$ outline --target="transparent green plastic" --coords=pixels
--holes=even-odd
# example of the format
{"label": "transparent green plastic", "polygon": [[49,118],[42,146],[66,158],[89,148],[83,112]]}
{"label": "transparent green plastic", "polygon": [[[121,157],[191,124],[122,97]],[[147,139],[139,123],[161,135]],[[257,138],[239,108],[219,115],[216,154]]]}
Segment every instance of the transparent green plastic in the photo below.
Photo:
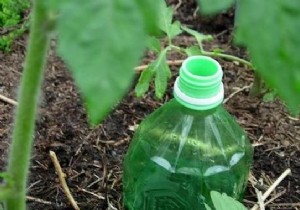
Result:
{"label": "transparent green plastic", "polygon": [[239,200],[242,199],[245,188],[252,159],[253,151],[252,147],[244,132],[236,122],[234,118],[220,105],[213,109],[202,111],[198,111],[187,108],[173,99],[157,110],[145,119],[140,125],[134,136],[125,158],[124,165],[123,185],[125,210],[205,210],[204,202],[211,206],[210,191],[214,190],[228,195]]}

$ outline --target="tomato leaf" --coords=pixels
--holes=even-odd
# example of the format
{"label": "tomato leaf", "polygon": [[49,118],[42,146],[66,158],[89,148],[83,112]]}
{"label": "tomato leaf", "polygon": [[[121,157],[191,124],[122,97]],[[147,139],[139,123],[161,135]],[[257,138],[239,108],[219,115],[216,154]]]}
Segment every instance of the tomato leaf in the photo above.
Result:
{"label": "tomato leaf", "polygon": [[204,204],[206,209],[207,210],[213,210],[206,204]]}
{"label": "tomato leaf", "polygon": [[211,198],[214,206],[216,210],[247,210],[245,206],[234,199],[228,196],[224,193],[221,194],[221,193],[215,191],[211,191]]}
{"label": "tomato leaf", "polygon": [[240,1],[239,8],[236,19],[238,27],[236,33],[236,41],[241,44],[245,45],[249,50],[252,61],[257,71],[267,83],[270,88],[275,90],[282,99],[286,101],[286,103],[292,112],[298,112],[300,103],[300,60],[298,56],[299,52],[300,40],[299,32],[300,26],[300,0],[291,0],[287,1],[275,0],[270,4],[264,1],[256,0],[248,0],[246,1]]}
{"label": "tomato leaf", "polygon": [[154,37],[150,36],[152,37],[148,37],[147,40],[147,46],[150,50],[155,52],[158,53],[160,52],[161,48],[160,40],[158,38]]}
{"label": "tomato leaf", "polygon": [[144,19],[141,17],[140,8],[132,0],[86,0],[83,4],[81,0],[70,0],[66,1],[62,1],[59,7],[59,13],[57,25],[58,41],[58,53],[65,61],[69,67],[73,75],[85,102],[88,113],[90,123],[95,124],[102,120],[117,103],[127,90],[133,77],[134,73],[133,68],[137,63],[144,49],[145,41]]}
{"label": "tomato leaf", "polygon": [[140,10],[145,23],[148,34],[149,34],[153,35],[158,34],[159,30],[158,24],[159,16],[159,1],[162,1],[160,0],[135,0],[135,2],[138,6]]}
{"label": "tomato leaf", "polygon": [[201,33],[200,33],[197,31],[190,29],[186,27],[182,26],[181,28],[186,32],[191,35],[194,36],[197,41],[200,47],[201,45],[202,47],[202,42],[205,41],[212,41],[213,39],[214,38],[210,35],[205,35]]}
{"label": "tomato leaf", "polygon": [[155,94],[158,99],[161,99],[164,95],[166,91],[167,87],[168,80],[171,76],[171,72],[166,59],[166,54],[168,49],[164,49],[160,54],[157,60],[156,60],[154,68],[156,72],[155,79]]}
{"label": "tomato leaf", "polygon": [[141,97],[142,96],[148,91],[151,80],[153,77],[155,72],[154,71],[154,67],[153,69],[154,63],[152,63],[142,72],[139,78],[139,80],[135,88],[135,92],[137,97]]}
{"label": "tomato leaf", "polygon": [[167,6],[164,0],[162,0],[160,6],[160,13],[159,26],[161,30],[167,34],[169,40],[170,40],[181,33],[182,33],[180,21],[175,21],[173,24],[173,10],[171,7],[167,7]]}

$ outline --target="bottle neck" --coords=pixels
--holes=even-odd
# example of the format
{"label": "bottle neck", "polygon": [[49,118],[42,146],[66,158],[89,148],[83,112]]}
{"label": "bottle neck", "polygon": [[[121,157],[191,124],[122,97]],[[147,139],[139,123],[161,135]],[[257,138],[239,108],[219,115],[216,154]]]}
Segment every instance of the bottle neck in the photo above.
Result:
{"label": "bottle neck", "polygon": [[177,101],[188,108],[195,110],[203,110],[203,111],[212,109],[220,105],[222,102],[224,98],[224,87],[222,82],[220,83],[217,91],[215,91],[215,95],[212,95],[208,97],[200,97],[198,98],[194,96],[191,96],[185,93],[180,87],[180,78],[177,78],[174,85],[174,96]]}
{"label": "bottle neck", "polygon": [[196,110],[209,110],[220,105],[222,103],[224,96],[224,89],[222,81],[223,72],[221,67],[219,63],[215,60],[209,57],[205,56],[192,56],[185,60],[182,65],[180,69],[179,76],[176,80],[174,86],[174,96],[179,103],[188,108]]}

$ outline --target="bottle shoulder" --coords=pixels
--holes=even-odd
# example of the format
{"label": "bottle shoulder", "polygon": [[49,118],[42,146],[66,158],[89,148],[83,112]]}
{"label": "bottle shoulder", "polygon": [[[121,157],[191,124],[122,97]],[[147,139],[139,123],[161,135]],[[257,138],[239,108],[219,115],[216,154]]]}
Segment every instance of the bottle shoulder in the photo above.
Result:
{"label": "bottle shoulder", "polygon": [[175,99],[172,99],[166,103],[162,106],[156,110],[147,117],[146,117],[144,121],[153,121],[162,122],[167,121],[176,122],[179,120],[188,116],[193,118],[194,121],[204,121],[208,119],[212,119],[214,121],[222,121],[224,120],[235,121],[234,117],[230,115],[226,109],[221,105],[209,110],[194,110],[186,107],[181,104]]}

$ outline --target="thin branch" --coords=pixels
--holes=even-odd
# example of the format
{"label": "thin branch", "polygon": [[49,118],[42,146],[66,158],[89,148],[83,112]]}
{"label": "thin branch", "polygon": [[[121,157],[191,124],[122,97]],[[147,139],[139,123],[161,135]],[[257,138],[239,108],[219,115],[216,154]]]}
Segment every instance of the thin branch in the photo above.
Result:
{"label": "thin branch", "polygon": [[182,4],[182,0],[179,0],[175,7],[174,6],[174,11],[176,11],[180,8]]}
{"label": "thin branch", "polygon": [[[167,61],[167,64],[171,66],[176,66],[181,65],[184,60],[169,60],[171,61]],[[137,72],[140,72],[146,69],[146,67],[147,69],[149,65],[143,65],[139,66],[134,68],[136,69],[133,69]]]}
{"label": "thin branch", "polygon": [[224,99],[223,104],[227,103],[228,101],[229,100],[233,97],[240,92],[245,91],[243,90],[248,89],[251,87],[249,86],[245,86],[243,87],[238,89],[232,93],[226,98]]}
{"label": "thin branch", "polygon": [[251,62],[248,61],[238,57],[231,55],[221,53],[209,52],[205,51],[204,50],[203,55],[214,57],[218,57],[226,59],[232,61],[236,61],[245,65],[251,68],[251,69],[255,69],[254,68]]}
{"label": "thin branch", "polygon": [[[279,178],[274,182],[262,196],[261,198],[263,202],[264,201],[268,198],[272,191],[274,191],[274,190],[280,183],[284,178],[290,174],[291,174],[291,169],[287,169],[287,170],[283,172]],[[258,210],[258,206],[259,207],[256,203],[251,209],[252,210]]]}
{"label": "thin branch", "polygon": [[[217,57],[223,58],[231,61],[235,61],[243,64],[247,66],[252,69],[253,69],[253,65],[250,62],[238,57],[231,55],[230,55],[219,53],[210,52],[204,51],[203,54],[204,55],[206,56]],[[172,66],[177,66],[182,64],[184,60],[169,60],[168,62],[167,60],[167,64]],[[149,65],[142,65],[134,68],[134,69],[136,72],[140,72],[146,69]],[[173,49],[175,46],[172,45]]]}
{"label": "thin branch", "polygon": [[196,6],[198,7],[194,10],[193,14],[193,18],[196,18],[197,16],[197,14],[199,10],[199,6]]}
{"label": "thin branch", "polygon": [[12,99],[9,98],[0,94],[0,99],[5,102],[10,104],[16,106],[18,103]]}
{"label": "thin branch", "polygon": [[84,189],[83,188],[79,188],[77,185],[78,190],[91,195],[99,199],[100,200],[105,200],[105,197],[102,196],[92,192]]}
{"label": "thin branch", "polygon": [[278,193],[267,201],[265,204],[266,205],[270,204],[271,203],[275,200],[280,197],[284,194],[286,193],[286,189],[284,189],[284,190]]}
{"label": "thin branch", "polygon": [[68,199],[71,204],[75,210],[80,210],[76,202],[71,194],[71,193],[65,179],[66,175],[63,172],[59,162],[55,153],[56,152],[50,151],[50,156],[53,163],[55,167],[55,169],[59,178],[60,182],[64,192]]}
{"label": "thin branch", "polygon": [[265,206],[264,201],[262,198],[262,192],[259,190],[255,188],[255,191],[257,195],[259,205],[260,209],[261,210],[265,210]]}
{"label": "thin branch", "polygon": [[26,196],[26,198],[28,201],[32,201],[35,202],[49,205],[53,205],[54,204],[48,201],[42,200],[44,199],[37,198],[30,196]]}
{"label": "thin branch", "polygon": [[280,183],[280,182],[284,180],[286,176],[289,176],[287,175],[291,174],[291,169],[287,169],[286,171],[282,173],[280,177],[275,181],[263,195],[262,197],[265,201],[267,198],[271,193]]}

